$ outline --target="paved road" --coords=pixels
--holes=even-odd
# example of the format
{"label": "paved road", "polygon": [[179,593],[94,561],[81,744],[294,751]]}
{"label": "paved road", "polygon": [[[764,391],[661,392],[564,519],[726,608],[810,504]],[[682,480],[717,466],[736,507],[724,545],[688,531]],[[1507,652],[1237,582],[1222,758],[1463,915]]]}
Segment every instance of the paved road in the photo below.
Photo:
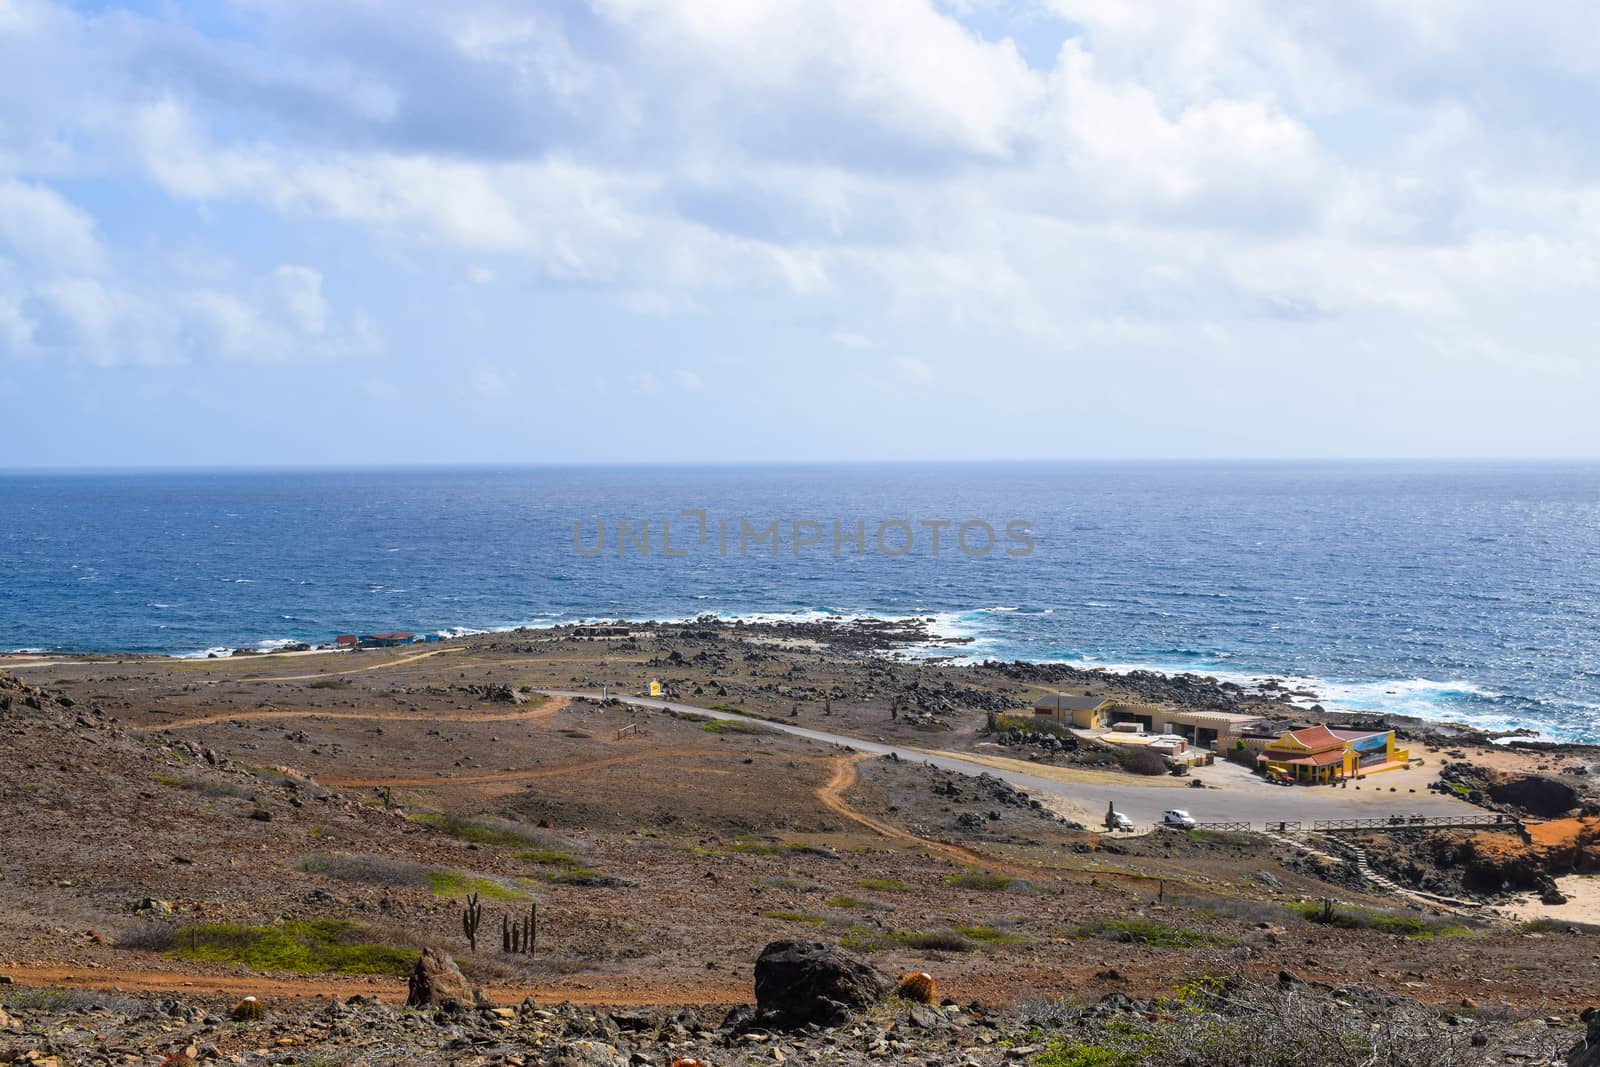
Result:
{"label": "paved road", "polygon": [[[1315,819],[1376,818],[1396,813],[1443,817],[1483,816],[1483,810],[1458,799],[1422,790],[1419,772],[1395,771],[1366,780],[1361,791],[1348,788],[1270,785],[1236,766],[1221,763],[1198,776],[1221,788],[1202,790],[1160,785],[1060,781],[1017,770],[998,768],[948,753],[936,754],[913,747],[875,742],[772,720],[753,720],[747,716],[653,698],[616,697],[634,706],[682,712],[729,721],[758,721],[774,730],[824,743],[844,746],[863,752],[931,764],[942,769],[970,775],[989,773],[1039,798],[1054,797],[1076,809],[1082,819],[1097,821],[1111,802],[1136,823],[1153,824],[1167,808],[1184,808],[1201,822],[1247,821],[1259,824],[1280,820],[1310,822]],[[543,689],[550,696],[600,698],[598,693]]]}

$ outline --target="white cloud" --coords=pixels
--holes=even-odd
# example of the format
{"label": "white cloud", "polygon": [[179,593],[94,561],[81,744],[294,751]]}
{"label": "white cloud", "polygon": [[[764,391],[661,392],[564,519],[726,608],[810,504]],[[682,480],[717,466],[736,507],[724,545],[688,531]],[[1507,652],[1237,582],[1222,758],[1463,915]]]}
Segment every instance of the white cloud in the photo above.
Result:
{"label": "white cloud", "polygon": [[310,336],[318,336],[324,333],[327,327],[329,312],[322,294],[322,275],[318,272],[306,266],[281,265],[272,274],[289,321],[301,332]]}
{"label": "white cloud", "polygon": [[92,272],[100,268],[104,255],[91,218],[49,187],[0,177],[0,252],[9,246],[12,254],[22,260],[48,268]]}
{"label": "white cloud", "polygon": [[925,385],[930,384],[935,380],[936,375],[932,367],[927,363],[919,358],[901,355],[895,358],[893,364],[895,371],[904,379],[918,385]]}
{"label": "white cloud", "polygon": [[[33,0],[0,1],[0,100],[0,146],[0,346],[101,362],[286,359],[372,349],[385,326],[335,308],[366,268],[327,250],[349,247],[423,275],[436,261],[453,295],[492,325],[512,294],[537,288],[560,313],[709,324],[760,315],[778,333],[861,352],[908,331],[986,352],[1027,348],[1052,360],[1137,358],[1183,369],[1197,345],[1235,366],[1300,366],[1327,376],[1354,336],[1433,368],[1526,366],[1551,377],[1593,372],[1586,327],[1600,278],[1600,61],[1587,41],[1592,11],[1556,0],[1513,14],[1487,0],[1281,4],[1268,0],[1041,0],[1033,6],[975,0],[713,4],[618,0],[530,9],[489,0],[389,9],[254,0],[242,40],[183,23],[182,13],[86,15]],[[162,241],[68,200],[69,175],[116,184],[208,212],[217,249],[231,249],[230,219],[254,211],[280,220],[292,249],[199,280],[160,260]],[[927,348],[928,358],[872,357],[899,380],[928,385],[948,356]],[[1015,33],[1041,31],[1022,48],[992,29],[1012,12]],[[615,371],[618,383],[652,393],[662,380]],[[664,371],[666,384],[698,392],[697,373]]]}
{"label": "white cloud", "polygon": [[698,393],[705,391],[706,385],[702,377],[693,370],[681,369],[677,372],[680,386],[686,392]]}

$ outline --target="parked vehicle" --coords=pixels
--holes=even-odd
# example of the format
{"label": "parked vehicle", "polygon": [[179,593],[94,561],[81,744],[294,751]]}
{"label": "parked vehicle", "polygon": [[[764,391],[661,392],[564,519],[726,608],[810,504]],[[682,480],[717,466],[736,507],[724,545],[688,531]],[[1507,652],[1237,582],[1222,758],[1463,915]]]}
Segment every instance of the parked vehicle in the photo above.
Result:
{"label": "parked vehicle", "polygon": [[1111,812],[1104,818],[1107,829],[1113,832],[1122,831],[1133,831],[1135,827],[1133,822],[1127,815],[1120,812]]}
{"label": "parked vehicle", "polygon": [[1174,828],[1189,829],[1196,827],[1197,822],[1185,809],[1171,809],[1163,812],[1161,825]]}

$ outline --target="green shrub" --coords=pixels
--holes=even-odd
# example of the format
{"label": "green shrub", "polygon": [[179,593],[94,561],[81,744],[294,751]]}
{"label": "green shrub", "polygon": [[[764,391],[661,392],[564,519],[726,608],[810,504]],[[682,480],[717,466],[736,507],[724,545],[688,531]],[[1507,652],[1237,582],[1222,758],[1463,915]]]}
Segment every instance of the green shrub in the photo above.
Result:
{"label": "green shrub", "polygon": [[1033,1067],[1137,1067],[1138,1059],[1135,1054],[1099,1045],[1093,1045],[1062,1039],[1051,1043],[1046,1049],[1030,1061]]}
{"label": "green shrub", "polygon": [[1001,714],[996,716],[995,723],[996,732],[1005,732],[1014,728],[1025,732],[1044,733],[1060,737],[1074,736],[1070,725],[1057,722],[1050,718],[1021,715]]}
{"label": "green shrub", "polygon": [[890,934],[889,938],[894,944],[923,951],[970,952],[974,947],[973,943],[959,933],[953,930],[941,931],[897,931]]}
{"label": "green shrub", "polygon": [[987,945],[1014,945],[1024,943],[1025,939],[1014,933],[987,926],[965,926],[956,928],[956,931],[964,937]]}
{"label": "green shrub", "polygon": [[880,892],[909,892],[912,888],[909,884],[897,879],[873,878],[861,879],[857,884],[864,889]]}
{"label": "green shrub", "polygon": [[795,841],[773,842],[747,841],[738,841],[728,846],[728,851],[743,854],[770,856],[800,853],[823,856],[829,858],[836,858],[836,854],[829,848],[804,842]]}
{"label": "green shrub", "polygon": [[528,894],[523,890],[505,885],[495,879],[471,875],[460,871],[435,869],[428,872],[427,877],[430,890],[435,896],[456,898],[469,896],[474,893],[491,900],[507,900],[523,898]]}
{"label": "green shrub", "polygon": [[1083,939],[1131,940],[1161,948],[1188,949],[1212,948],[1232,944],[1230,940],[1218,936],[1148,920],[1136,919],[1100,920],[1080,925],[1072,931],[1072,936]]}
{"label": "green shrub", "polygon": [[518,861],[548,867],[577,868],[582,865],[574,857],[567,853],[545,849],[520,851],[514,855]]}
{"label": "green shrub", "polygon": [[1005,891],[1021,884],[1021,880],[1009,876],[977,872],[960,873],[946,877],[946,884],[953,887],[973,890],[992,891]]}
{"label": "green shrub", "polygon": [[625,879],[584,868],[577,868],[560,873],[549,879],[552,884],[556,884],[592,888],[617,888],[628,887],[633,884]]}
{"label": "green shrub", "polygon": [[1324,904],[1307,902],[1288,905],[1306,921],[1337,927],[1341,929],[1366,929],[1423,940],[1438,937],[1463,936],[1471,933],[1470,928],[1459,923],[1426,919],[1422,917],[1357,907],[1335,907],[1330,911]]}
{"label": "green shrub", "polygon": [[813,925],[823,925],[827,921],[824,917],[797,912],[787,911],[768,911],[762,913],[762,917],[780,921]]}
{"label": "green shrub", "polygon": [[479,819],[439,814],[419,813],[406,816],[410,821],[440,830],[456,838],[470,843],[509,846],[540,845],[539,835],[530,830],[499,820]]}
{"label": "green shrub", "polygon": [[1141,745],[1116,745],[1115,759],[1118,764],[1129,773],[1148,776],[1164,775],[1168,772],[1168,760],[1161,754]]}
{"label": "green shrub", "polygon": [[408,973],[419,955],[417,951],[363,941],[369,933],[352,922],[336,920],[320,920],[267,926],[216,924],[186,927],[178,932],[172,955],[188,961],[243,966],[258,970],[308,974],[327,973],[402,975]]}

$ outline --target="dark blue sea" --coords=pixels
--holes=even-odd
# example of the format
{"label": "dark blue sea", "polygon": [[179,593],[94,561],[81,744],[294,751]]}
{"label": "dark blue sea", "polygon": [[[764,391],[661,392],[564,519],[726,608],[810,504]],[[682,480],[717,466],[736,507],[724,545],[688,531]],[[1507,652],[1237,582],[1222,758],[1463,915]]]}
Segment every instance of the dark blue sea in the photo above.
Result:
{"label": "dark blue sea", "polygon": [[931,616],[939,633],[972,638],[959,654],[1194,672],[1241,680],[1271,676],[1302,681],[1334,708],[1389,710],[1600,742],[1600,464],[1393,463],[1065,464],[724,467],[597,467],[395,471],[0,475],[0,649],[205,654],[208,649],[329,641],[336,633],[393,630],[448,634],[589,619],[718,616]]}

